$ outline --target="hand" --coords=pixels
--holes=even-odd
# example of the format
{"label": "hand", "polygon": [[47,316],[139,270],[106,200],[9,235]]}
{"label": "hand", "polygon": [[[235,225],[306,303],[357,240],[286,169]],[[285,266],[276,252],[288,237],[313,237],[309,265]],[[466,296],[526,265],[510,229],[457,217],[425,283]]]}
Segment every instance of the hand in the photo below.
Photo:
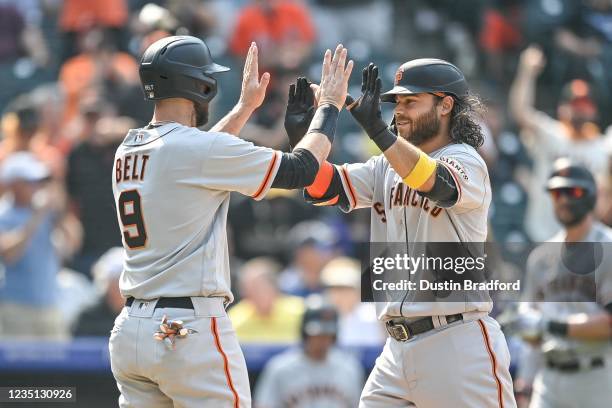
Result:
{"label": "hand", "polygon": [[345,102],[347,93],[348,83],[353,66],[352,60],[345,65],[347,54],[347,49],[340,44],[337,47],[332,58],[330,49],[325,52],[322,70],[322,74],[318,92],[318,101],[319,105],[328,104],[332,104],[341,110]]}
{"label": "hand", "polygon": [[524,305],[522,305],[517,308],[511,308],[501,314],[497,319],[506,335],[515,335],[532,344],[535,344],[541,340],[547,326],[547,322],[539,311]]}
{"label": "hand", "polygon": [[243,72],[243,77],[241,93],[239,103],[242,106],[249,109],[254,110],[260,106],[264,101],[266,89],[270,80],[270,74],[266,71],[262,76],[260,81],[259,77],[258,68],[258,49],[256,43],[252,42],[247,55]]}
{"label": "hand", "polygon": [[314,93],[307,79],[303,77],[299,77],[296,84],[291,84],[289,90],[289,97],[285,115],[284,126],[288,136],[290,145],[292,150],[296,146],[306,133],[313,118],[315,111],[314,98]]}
{"label": "hand", "polygon": [[383,121],[380,106],[381,80],[378,76],[378,67],[371,62],[362,72],[362,95],[355,101],[349,94],[347,97],[347,108],[355,119],[372,139],[383,130],[387,128],[387,124]]}
{"label": "hand", "polygon": [[543,53],[541,49],[535,45],[531,45],[523,51],[520,56],[520,67],[530,73],[534,75],[539,75],[542,71],[546,65],[546,61]]}

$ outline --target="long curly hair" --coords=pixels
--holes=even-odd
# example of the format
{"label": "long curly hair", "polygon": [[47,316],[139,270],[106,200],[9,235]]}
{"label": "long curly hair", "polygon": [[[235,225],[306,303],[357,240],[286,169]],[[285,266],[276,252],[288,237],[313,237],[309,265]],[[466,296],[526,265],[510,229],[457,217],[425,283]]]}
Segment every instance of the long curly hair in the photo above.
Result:
{"label": "long curly hair", "polygon": [[460,97],[454,97],[454,105],[451,112],[450,123],[450,137],[456,143],[465,143],[475,148],[481,147],[484,142],[484,136],[479,121],[487,109],[479,96],[470,92],[466,96]]}

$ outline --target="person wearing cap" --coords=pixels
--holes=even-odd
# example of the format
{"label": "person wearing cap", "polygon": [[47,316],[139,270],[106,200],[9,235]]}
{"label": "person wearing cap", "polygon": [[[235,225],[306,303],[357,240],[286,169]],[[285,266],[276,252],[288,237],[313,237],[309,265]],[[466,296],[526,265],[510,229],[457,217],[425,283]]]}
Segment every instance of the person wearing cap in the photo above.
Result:
{"label": "person wearing cap", "polygon": [[558,104],[556,119],[535,108],[536,93],[536,81],[546,64],[543,52],[533,45],[525,49],[521,55],[516,76],[511,88],[509,101],[510,113],[521,129],[521,137],[526,148],[533,160],[531,179],[527,187],[529,196],[525,228],[533,241],[538,242],[546,240],[560,229],[562,225],[555,219],[552,200],[541,187],[546,181],[552,170],[552,164],[558,157],[569,157],[574,161],[584,165],[595,175],[596,179],[607,174],[608,154],[605,147],[606,142],[597,124],[598,116],[598,109],[589,84],[581,79],[572,80],[562,90]]}
{"label": "person wearing cap", "polygon": [[[345,212],[363,208],[371,209],[370,260],[400,257],[418,258],[436,242],[437,257],[446,258],[444,250],[468,253],[473,262],[484,253],[488,229],[488,212],[491,200],[491,188],[487,165],[477,151],[484,139],[480,124],[481,101],[471,90],[462,71],[450,62],[432,58],[421,58],[406,62],[396,70],[393,87],[383,94],[377,67],[372,63],[362,70],[362,95],[356,99],[348,97],[346,101],[349,112],[382,153],[363,163],[349,163],[341,166],[323,163],[315,180],[304,192],[306,200],[316,205],[335,205]],[[373,273],[366,276],[368,285],[362,293],[372,292],[372,296],[363,300],[375,301],[378,318],[385,324],[389,337],[363,389],[359,404],[359,408],[396,407],[516,407],[509,368],[510,362],[507,342],[498,324],[489,314],[494,306],[487,290],[465,294],[450,290],[447,299],[434,290],[421,289],[421,282],[430,283],[435,279],[427,268],[417,268],[409,273],[403,269],[397,278],[411,281],[416,290],[408,286],[387,290],[377,283],[381,278]],[[298,120],[286,120],[286,129],[293,144],[301,137],[304,126],[293,126]],[[394,103],[393,118],[390,126],[382,119],[380,102]],[[308,106],[301,111],[291,108],[286,112],[308,118]],[[460,270],[450,269],[448,279],[463,280]]]}
{"label": "person wearing cap", "polygon": [[321,275],[321,281],[325,289],[324,294],[339,311],[339,320],[338,343],[342,346],[379,346],[384,344],[384,326],[377,320],[374,304],[361,302],[360,292],[361,284],[361,266],[358,260],[347,257],[339,257],[330,261],[323,269]]}
{"label": "person wearing cap", "polygon": [[612,398],[612,342],[612,230],[595,219],[593,212],[597,194],[596,184],[593,176],[587,168],[566,158],[561,158],[554,162],[553,171],[545,186],[553,201],[554,215],[563,227],[561,231],[536,248],[528,258],[522,306],[514,328],[518,335],[527,341],[530,346],[519,362],[516,390],[524,394],[532,393],[530,408],[541,408],[567,406],[578,407],[608,407]]}
{"label": "person wearing cap", "polygon": [[270,359],[258,380],[254,396],[254,406],[258,408],[309,407],[344,408],[353,407],[357,405],[363,381],[363,369],[357,360],[351,355],[334,347],[338,331],[338,311],[319,295],[313,295],[306,299],[306,307],[301,324],[302,344],[297,348],[292,348]]}
{"label": "person wearing cap", "polygon": [[60,191],[50,181],[50,170],[30,153],[20,152],[10,156],[4,161],[0,170],[0,178],[7,191],[4,204],[0,212],[0,256],[5,268],[5,280],[0,286],[0,332],[6,337],[32,336],[60,337],[67,333],[56,305],[58,292],[56,278],[61,262],[59,251],[55,248],[51,238],[55,232],[60,232],[63,238],[73,239],[75,235],[74,226],[69,218],[63,216],[64,200]]}
{"label": "person wearing cap", "polygon": [[304,297],[322,292],[323,288],[321,281],[321,271],[334,255],[334,250],[338,240],[337,234],[331,227],[320,221],[304,221],[295,225],[288,233],[288,240],[292,250],[291,264],[279,275],[279,286],[282,291],[291,295]]}

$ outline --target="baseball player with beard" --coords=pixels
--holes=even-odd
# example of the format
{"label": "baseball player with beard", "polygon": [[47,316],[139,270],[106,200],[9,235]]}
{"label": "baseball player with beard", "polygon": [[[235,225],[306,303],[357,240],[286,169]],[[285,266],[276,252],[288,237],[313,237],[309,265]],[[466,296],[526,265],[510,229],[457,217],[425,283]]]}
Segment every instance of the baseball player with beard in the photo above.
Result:
{"label": "baseball player with beard", "polygon": [[250,407],[250,391],[245,361],[224,307],[234,299],[230,289],[229,265],[226,226],[230,192],[235,191],[259,201],[271,187],[294,189],[310,185],[330,150],[339,111],[344,103],[353,62],[346,63],[347,51],[340,44],[333,55],[329,49],[324,56],[319,104],[307,133],[290,154],[256,146],[235,136],[264,98],[270,74],[259,77],[256,44],[252,44],[246,59],[240,100],[234,109],[208,132],[197,129],[207,121],[208,105],[216,93],[215,74],[229,69],[214,63],[206,45],[194,36],[174,36],[158,40],[146,50],[141,60],[140,75],[146,98],[155,101],[154,117],[147,126],[129,131],[116,153],[113,175],[113,189],[125,252],[124,269],[120,279],[120,291],[127,299],[126,306],[117,318],[109,340],[111,367],[121,393],[119,405],[123,407]]}
{"label": "baseball player with beard", "polygon": [[[491,196],[491,189],[486,165],[475,149],[483,143],[482,131],[474,118],[480,102],[469,90],[467,82],[459,69],[446,61],[435,59],[417,59],[403,64],[396,72],[394,88],[381,95],[381,81],[378,77],[378,68],[372,64],[363,70],[362,95],[357,100],[347,97],[348,110],[383,153],[365,162],[338,166],[324,162],[314,183],[305,190],[306,200],[319,205],[336,205],[346,212],[361,208],[371,208],[371,242],[401,243],[407,247],[417,243],[436,242],[455,242],[464,245],[484,242],[487,234],[487,217]],[[497,322],[487,315],[493,306],[487,293],[485,301],[439,302],[435,301],[421,302],[414,299],[416,292],[412,290],[389,302],[377,303],[378,317],[385,323],[390,336],[369,377],[362,393],[359,406],[363,408],[413,407],[424,408],[455,407],[515,407],[506,341]],[[380,100],[396,104],[391,128],[381,119]],[[306,125],[295,126],[296,120],[286,120],[288,134],[295,144]],[[287,116],[297,118],[296,109],[290,106]]]}
{"label": "baseball player with beard", "polygon": [[612,400],[612,342],[612,229],[596,220],[593,213],[597,199],[597,184],[589,169],[566,158],[555,160],[552,173],[546,184],[546,190],[550,193],[556,218],[563,226],[562,230],[531,252],[527,264],[527,277],[524,287],[524,303],[520,304],[517,315],[508,314],[499,317],[507,334],[517,334],[530,345],[521,359],[516,384],[517,390],[528,395],[533,378],[533,392],[529,408],[577,407],[588,408],[610,407]]}

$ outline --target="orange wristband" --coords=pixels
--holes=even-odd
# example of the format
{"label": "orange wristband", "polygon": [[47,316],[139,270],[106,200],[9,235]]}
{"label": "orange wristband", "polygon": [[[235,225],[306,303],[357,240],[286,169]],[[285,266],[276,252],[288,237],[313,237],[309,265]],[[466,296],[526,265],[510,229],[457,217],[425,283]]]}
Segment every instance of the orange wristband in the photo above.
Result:
{"label": "orange wristband", "polygon": [[306,189],[309,195],[314,198],[319,198],[323,197],[328,188],[332,181],[334,172],[334,168],[332,164],[325,160],[322,164],[317,174],[313,183],[309,186]]}

